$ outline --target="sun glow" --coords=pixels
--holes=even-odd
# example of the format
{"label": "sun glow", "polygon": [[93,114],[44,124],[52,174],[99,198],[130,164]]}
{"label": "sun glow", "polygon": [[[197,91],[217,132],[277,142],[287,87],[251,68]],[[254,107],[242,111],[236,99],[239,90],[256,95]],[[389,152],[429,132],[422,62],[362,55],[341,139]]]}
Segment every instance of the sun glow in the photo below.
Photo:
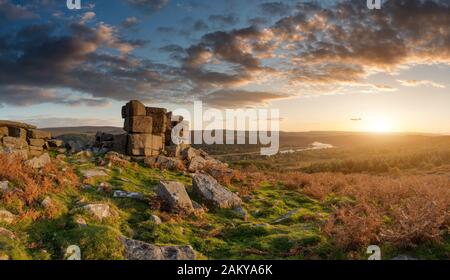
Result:
{"label": "sun glow", "polygon": [[388,120],[386,118],[382,117],[383,118],[377,118],[372,121],[369,126],[368,130],[372,132],[382,133],[391,132],[393,127],[392,128],[392,123]]}

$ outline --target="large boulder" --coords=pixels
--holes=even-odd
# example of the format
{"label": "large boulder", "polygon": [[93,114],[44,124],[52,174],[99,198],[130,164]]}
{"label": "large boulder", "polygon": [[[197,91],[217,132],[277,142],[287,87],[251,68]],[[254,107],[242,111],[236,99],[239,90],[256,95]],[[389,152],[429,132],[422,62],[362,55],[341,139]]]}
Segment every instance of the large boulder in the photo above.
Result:
{"label": "large boulder", "polygon": [[168,157],[160,155],[156,160],[156,167],[165,170],[183,170],[184,168],[182,161],[176,158]]}
{"label": "large boulder", "polygon": [[181,153],[182,157],[187,160],[190,161],[194,158],[199,156],[201,155],[199,150],[195,149],[191,147],[186,147]]}
{"label": "large boulder", "polygon": [[46,165],[50,163],[51,163],[51,159],[47,152],[38,157],[33,158],[25,162],[25,164],[32,168],[37,169],[42,168]]}
{"label": "large boulder", "polygon": [[156,192],[158,196],[162,203],[163,208],[171,212],[186,212],[190,213],[194,210],[191,199],[189,197],[183,184],[179,182],[173,181],[161,181],[157,188]]}
{"label": "large boulder", "polygon": [[214,178],[209,175],[205,174],[195,174],[193,177],[193,191],[203,200],[209,205],[213,207],[220,208],[232,208],[241,207],[242,201],[238,196],[219,184]]}
{"label": "large boulder", "polygon": [[162,144],[163,142],[161,137],[157,135],[151,134],[128,134],[127,154],[133,156],[155,156],[160,154],[163,148]]}
{"label": "large boulder", "polygon": [[22,128],[14,127],[10,127],[8,128],[9,132],[9,136],[22,139],[22,140],[26,140],[27,138],[27,130]]}
{"label": "large boulder", "polygon": [[9,134],[9,132],[8,127],[0,127],[0,138],[5,137],[3,136],[8,136]]}
{"label": "large boulder", "polygon": [[191,159],[188,167],[188,171],[194,173],[200,171],[204,169],[206,165],[206,160],[202,157],[200,156],[196,156]]}
{"label": "large boulder", "polygon": [[196,253],[191,246],[157,246],[140,241],[122,237],[121,240],[125,248],[125,256],[127,260],[196,260]]}
{"label": "large boulder", "polygon": [[122,108],[122,118],[125,118],[135,116],[146,116],[146,110],[145,105],[141,103],[142,102],[135,100],[133,100],[129,102],[124,106]]}
{"label": "large boulder", "polygon": [[27,140],[29,141],[29,145],[32,146],[43,148],[45,144],[46,143],[44,139],[40,139],[30,138]]}
{"label": "large boulder", "polygon": [[36,126],[27,124],[25,123],[18,122],[6,120],[0,120],[0,127],[16,127],[26,129],[36,129]]}
{"label": "large boulder", "polygon": [[24,139],[16,137],[11,137],[7,136],[9,137],[5,137],[1,140],[3,140],[3,146],[6,147],[12,148],[18,150],[24,149],[28,149],[28,143]]}
{"label": "large boulder", "polygon": [[131,116],[133,117],[129,117],[125,118],[124,126],[124,130],[128,132],[135,133],[144,133],[151,134],[152,132],[152,128],[153,122],[152,117],[146,116]]}
{"label": "large boulder", "polygon": [[47,140],[51,139],[51,132],[40,130],[35,129],[32,129],[28,130],[28,138],[37,139],[42,139]]}

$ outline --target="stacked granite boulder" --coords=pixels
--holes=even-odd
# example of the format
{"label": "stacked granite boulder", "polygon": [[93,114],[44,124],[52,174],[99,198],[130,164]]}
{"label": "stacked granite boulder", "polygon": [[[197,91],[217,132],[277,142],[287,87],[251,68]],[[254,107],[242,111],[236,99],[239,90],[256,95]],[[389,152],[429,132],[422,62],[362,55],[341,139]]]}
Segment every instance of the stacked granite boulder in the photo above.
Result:
{"label": "stacked granite boulder", "polygon": [[[134,157],[153,157],[161,155],[165,153],[167,149],[175,149],[180,147],[173,144],[171,136],[172,129],[183,121],[182,116],[173,116],[172,113],[163,108],[147,107],[139,101],[133,100],[122,107],[122,117],[124,120],[124,129],[126,133],[116,135],[102,132],[98,132],[93,147],[96,152],[105,153],[112,151]],[[185,134],[183,130],[180,133]]]}
{"label": "stacked granite boulder", "polygon": [[33,157],[37,157],[43,154],[45,150],[52,148],[56,148],[63,145],[61,141],[52,139],[50,131],[37,130],[35,126],[23,123],[10,121],[4,121],[0,120],[0,152],[14,153],[24,158]]}
{"label": "stacked granite boulder", "polygon": [[133,156],[143,156],[147,157],[160,155],[164,151],[165,145],[166,130],[168,125],[167,110],[162,108],[145,107],[141,102],[133,100],[126,104],[122,109],[122,116],[125,120],[124,125],[124,129],[127,133],[127,146],[126,150],[128,155]]}

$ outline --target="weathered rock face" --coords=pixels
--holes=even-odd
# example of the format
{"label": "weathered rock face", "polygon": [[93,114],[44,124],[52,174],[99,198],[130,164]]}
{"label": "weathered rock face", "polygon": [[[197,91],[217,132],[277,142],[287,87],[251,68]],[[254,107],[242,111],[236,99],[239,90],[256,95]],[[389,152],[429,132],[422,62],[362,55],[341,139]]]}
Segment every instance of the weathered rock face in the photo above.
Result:
{"label": "weathered rock face", "polygon": [[140,101],[131,101],[122,108],[122,117],[125,119],[124,124],[124,129],[128,134],[127,138],[126,151],[129,156],[156,156],[161,154],[164,149],[166,121],[166,110],[159,108],[146,108]]}
{"label": "weathered rock face", "polygon": [[161,201],[164,209],[171,212],[186,212],[190,213],[194,210],[191,199],[189,197],[183,184],[179,182],[171,181],[161,181],[156,190],[158,197]]}
{"label": "weathered rock face", "polygon": [[195,174],[193,177],[193,189],[195,193],[209,205],[213,207],[220,208],[232,208],[241,207],[242,201],[238,196],[219,184],[214,178],[206,174]]}
{"label": "weathered rock face", "polygon": [[152,130],[153,126],[153,121],[152,117],[146,116],[130,116],[125,119],[124,127],[125,131],[127,131],[137,133],[143,133],[150,134],[154,131]]}
{"label": "weathered rock face", "polygon": [[127,153],[132,156],[156,156],[161,153],[163,148],[161,136],[150,134],[128,134],[128,144]]}
{"label": "weathered rock face", "polygon": [[131,116],[146,116],[146,111],[145,107],[141,102],[134,100],[132,100],[123,107],[122,108],[122,118],[125,118]]}
{"label": "weathered rock face", "polygon": [[114,151],[136,157],[144,157],[159,156],[164,152],[166,145],[170,145],[171,131],[174,125],[178,124],[177,120],[182,120],[182,117],[172,117],[172,113],[163,108],[144,107],[146,106],[137,100],[132,100],[122,107],[122,117],[124,120],[124,126],[125,134],[117,135],[97,133],[94,147],[104,152]]}
{"label": "weathered rock face", "polygon": [[125,255],[126,259],[131,260],[196,260],[196,254],[191,246],[167,246],[163,247],[157,246],[140,241],[126,238],[127,237],[122,237],[121,240],[125,248]]}
{"label": "weathered rock face", "polygon": [[56,140],[51,140],[51,133],[43,130],[37,130],[35,126],[17,122],[5,121],[0,120],[0,152],[4,152],[18,155],[26,160],[29,157],[38,157],[45,153],[45,150],[48,150],[52,148],[58,148],[52,145]]}
{"label": "weathered rock face", "polygon": [[42,139],[47,140],[51,139],[51,133],[46,131],[39,130],[33,129],[29,130],[28,131],[28,136],[29,138],[38,139]]}

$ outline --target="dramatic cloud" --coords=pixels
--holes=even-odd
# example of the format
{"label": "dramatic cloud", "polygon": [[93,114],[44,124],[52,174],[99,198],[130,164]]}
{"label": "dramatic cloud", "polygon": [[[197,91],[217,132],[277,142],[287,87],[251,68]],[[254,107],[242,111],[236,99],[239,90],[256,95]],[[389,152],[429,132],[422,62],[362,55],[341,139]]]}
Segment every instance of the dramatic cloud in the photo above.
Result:
{"label": "dramatic cloud", "polygon": [[399,83],[404,86],[410,87],[425,86],[429,86],[437,88],[445,88],[447,87],[443,84],[442,84],[427,80],[398,80]]}
{"label": "dramatic cloud", "polygon": [[216,26],[223,28],[228,26],[232,26],[237,24],[240,20],[238,16],[236,14],[232,13],[225,15],[219,14],[221,15],[210,15],[208,18],[208,20]]}
{"label": "dramatic cloud", "polygon": [[139,21],[137,17],[129,17],[127,18],[121,23],[122,27],[127,28],[131,28],[139,24]]}
{"label": "dramatic cloud", "polygon": [[127,0],[128,3],[134,7],[142,11],[149,13],[153,13],[165,7],[169,4],[169,0]]}
{"label": "dramatic cloud", "polygon": [[26,7],[22,5],[9,3],[9,0],[0,0],[0,23],[6,20],[15,20],[13,21],[22,20],[26,20],[33,19],[39,17],[35,13],[31,11]]}
{"label": "dramatic cloud", "polygon": [[[166,40],[156,47],[167,60],[157,63],[136,55],[135,49],[145,45],[145,41],[124,39],[117,28],[103,23],[95,24],[93,12],[84,14],[82,22],[66,25],[66,21],[56,24],[34,24],[0,35],[0,103],[26,105],[47,102],[72,105],[104,105],[107,100],[127,100],[131,98],[163,102],[184,102],[188,99],[201,99],[212,105],[225,107],[263,104],[276,99],[309,93],[328,94],[344,87],[363,91],[395,91],[396,87],[368,81],[371,75],[382,72],[388,74],[420,64],[450,64],[450,4],[448,0],[387,0],[382,9],[375,11],[367,9],[365,1],[349,0],[332,5],[321,5],[312,1],[292,7],[281,2],[267,2],[255,7],[271,19],[253,18],[248,26],[232,29],[239,21],[238,15],[210,15],[207,22],[187,16],[180,29],[160,27],[156,30],[178,36],[182,31],[186,35],[196,35],[182,40]],[[153,12],[166,6],[169,1],[127,0],[130,5],[146,12]],[[25,12],[26,8],[0,0],[0,14],[12,9],[9,17],[26,19],[34,16]],[[441,89],[444,85],[429,81],[403,81],[399,83],[404,86],[430,86]],[[121,23],[125,28],[134,26],[139,21],[134,16]]]}
{"label": "dramatic cloud", "polygon": [[259,7],[264,14],[271,16],[282,16],[286,15],[290,12],[291,8],[288,4],[280,2],[268,2],[266,3],[261,3]]}
{"label": "dramatic cloud", "polygon": [[80,24],[81,23],[83,24],[95,18],[96,14],[95,12],[89,11],[91,12],[86,12],[81,18]]}
{"label": "dramatic cloud", "polygon": [[[5,38],[0,39],[1,44],[0,61],[0,103],[4,103],[16,105],[27,105],[50,102],[59,104],[97,106],[107,104],[109,99],[126,100],[133,97],[145,100],[152,99],[146,94],[151,89],[157,91],[164,83],[164,89],[160,90],[161,95],[172,89],[170,85],[177,85],[169,81],[164,72],[170,70],[165,66],[154,65],[150,62],[139,60],[127,56],[135,47],[141,45],[142,42],[127,41],[120,38],[113,27],[105,24],[99,24],[94,28],[90,28],[82,24],[72,24],[68,35],[58,37],[51,35],[56,31],[54,26],[40,25],[28,26],[14,35],[12,41]],[[110,49],[119,53],[119,56],[103,51],[99,53],[99,49]]]}
{"label": "dramatic cloud", "polygon": [[203,98],[204,102],[214,107],[223,108],[230,108],[246,106],[263,105],[267,105],[268,101],[290,97],[286,94],[273,93],[269,92],[261,92],[241,90],[219,90],[214,92],[213,92]]}

